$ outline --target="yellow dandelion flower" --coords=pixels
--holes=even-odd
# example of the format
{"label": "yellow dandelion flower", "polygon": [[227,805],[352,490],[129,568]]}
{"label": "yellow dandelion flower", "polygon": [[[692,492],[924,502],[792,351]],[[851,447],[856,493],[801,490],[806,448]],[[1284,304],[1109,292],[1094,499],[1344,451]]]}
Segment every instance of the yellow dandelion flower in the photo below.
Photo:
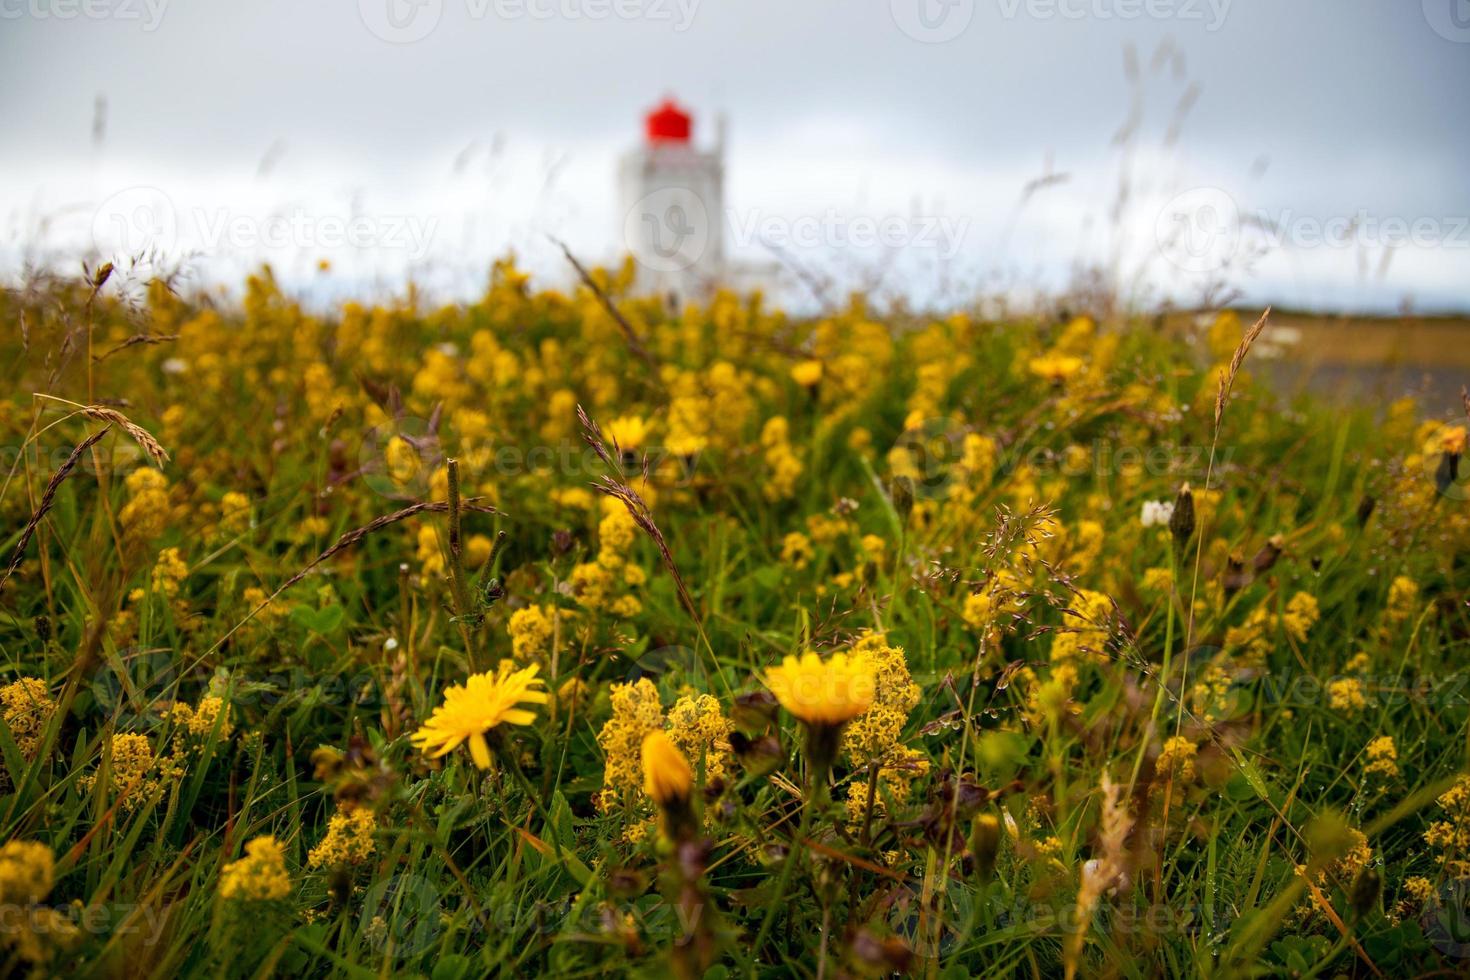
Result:
{"label": "yellow dandelion flower", "polygon": [[790,373],[792,380],[802,387],[810,388],[815,386],[821,381],[823,373],[823,363],[819,360],[809,359],[797,363],[791,368]]}
{"label": "yellow dandelion flower", "polygon": [[815,652],[808,651],[800,657],[787,656],[780,665],[765,672],[764,681],[782,706],[792,715],[808,725],[841,726],[865,713],[872,704],[875,694],[875,677],[873,664],[867,656],[837,653],[824,662]]}
{"label": "yellow dandelion flower", "polygon": [[411,738],[412,742],[430,758],[440,758],[467,741],[472,758],[477,768],[486,769],[490,763],[490,750],[484,734],[502,724],[528,725],[535,719],[534,711],[518,706],[523,703],[546,704],[549,698],[542,680],[536,676],[540,668],[536,663],[519,670],[511,660],[502,660],[494,673],[487,672],[470,676],[463,685],[453,685],[445,691],[443,702]]}
{"label": "yellow dandelion flower", "polygon": [[1053,354],[1048,354],[1030,360],[1028,367],[1031,373],[1054,384],[1060,384],[1080,372],[1083,366],[1083,360],[1076,356]]}
{"label": "yellow dandelion flower", "polygon": [[620,416],[609,421],[605,427],[605,435],[623,452],[636,452],[642,447],[651,429],[645,420],[638,416]]}

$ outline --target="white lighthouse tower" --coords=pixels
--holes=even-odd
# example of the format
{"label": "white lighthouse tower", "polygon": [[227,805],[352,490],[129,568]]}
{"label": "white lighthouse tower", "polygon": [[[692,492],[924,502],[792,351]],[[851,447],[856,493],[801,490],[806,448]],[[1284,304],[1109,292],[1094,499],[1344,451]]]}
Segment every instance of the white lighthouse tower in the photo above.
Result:
{"label": "white lighthouse tower", "polygon": [[644,141],[622,158],[619,176],[623,219],[622,242],[638,264],[638,288],[674,296],[679,301],[704,298],[725,279],[723,124],[717,122],[714,146],[702,151],[692,143],[692,116],[669,98],[645,116]]}

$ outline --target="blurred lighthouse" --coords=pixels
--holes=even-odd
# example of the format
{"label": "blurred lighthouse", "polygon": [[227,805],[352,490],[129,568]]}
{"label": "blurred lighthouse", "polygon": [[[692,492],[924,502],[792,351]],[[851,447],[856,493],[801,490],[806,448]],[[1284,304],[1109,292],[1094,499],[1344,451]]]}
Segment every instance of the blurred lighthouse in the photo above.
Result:
{"label": "blurred lighthouse", "polygon": [[680,301],[704,298],[727,278],[724,235],[724,123],[717,119],[714,145],[702,151],[692,142],[693,118],[670,97],[645,116],[643,141],[622,158],[619,174],[623,245],[638,263],[638,288],[675,296]]}

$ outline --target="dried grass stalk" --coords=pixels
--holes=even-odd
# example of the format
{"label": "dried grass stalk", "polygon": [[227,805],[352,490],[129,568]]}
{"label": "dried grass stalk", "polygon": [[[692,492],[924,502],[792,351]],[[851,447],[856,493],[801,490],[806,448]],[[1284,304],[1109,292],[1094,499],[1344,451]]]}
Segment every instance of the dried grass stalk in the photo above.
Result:
{"label": "dried grass stalk", "polygon": [[180,334],[164,335],[137,334],[130,337],[101,354],[93,356],[93,361],[99,363],[118,352],[137,345],[152,345],[179,340]]}
{"label": "dried grass stalk", "polygon": [[630,350],[649,367],[656,379],[658,375],[656,361],[643,344],[633,327],[592,277],[586,269],[575,257],[565,243],[553,237],[552,241],[560,248],[583,282],[592,292],[619,327]]}
{"label": "dried grass stalk", "polygon": [[1214,410],[1214,423],[1217,430],[1221,421],[1226,401],[1230,393],[1239,370],[1250,348],[1263,331],[1267,323],[1271,309],[1268,307],[1254,324],[1246,332],[1233,354],[1227,370],[1220,375]]}
{"label": "dried grass stalk", "polygon": [[1127,872],[1125,842],[1134,823],[1120,787],[1105,772],[1101,778],[1102,801],[1098,835],[1098,855],[1084,864],[1078,893],[1076,930],[1068,937],[1065,949],[1065,977],[1069,980],[1076,976],[1092,914],[1105,893],[1123,883]]}
{"label": "dried grass stalk", "polygon": [[[443,513],[449,509],[449,503],[442,502],[419,502],[397,511],[374,519],[366,524],[343,534],[331,545],[279,587],[272,594],[256,611],[268,604],[283,592],[299,582],[317,566],[376,531],[421,513]],[[461,502],[462,509],[481,513],[494,514],[500,513],[495,507],[475,503],[479,498],[468,498]]]}
{"label": "dried grass stalk", "polygon": [[4,576],[0,578],[0,592],[23,560],[24,553],[39,524],[53,506],[57,492],[61,484],[71,473],[84,454],[111,429],[108,424],[78,444],[49,480],[38,506],[23,530],[13,552]]}
{"label": "dried grass stalk", "polygon": [[[621,470],[614,460],[622,455],[614,439],[612,453],[607,447],[601,429],[578,404],[577,415],[583,427],[583,438],[599,457],[617,476],[602,475],[591,484],[593,488],[620,501],[638,527],[642,529],[656,545],[663,564],[673,579],[682,605],[697,624],[703,623],[671,552],[665,537],[658,527],[646,502],[638,492],[621,479]],[[644,459],[644,476],[648,476]]]}
{"label": "dried grass stalk", "polygon": [[148,431],[137,425],[117,410],[102,405],[92,405],[81,408],[80,413],[88,417],[117,425],[127,433],[153,461],[161,470],[170,457],[168,453]]}

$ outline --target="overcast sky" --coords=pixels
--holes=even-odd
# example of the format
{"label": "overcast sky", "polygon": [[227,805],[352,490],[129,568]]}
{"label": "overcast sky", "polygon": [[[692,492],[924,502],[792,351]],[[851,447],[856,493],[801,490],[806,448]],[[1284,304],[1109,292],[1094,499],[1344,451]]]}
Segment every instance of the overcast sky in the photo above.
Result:
{"label": "overcast sky", "polygon": [[[512,248],[548,279],[564,276],[546,236],[558,235],[595,261],[620,252],[615,160],[638,140],[641,113],[669,93],[695,110],[697,141],[711,140],[715,112],[728,116],[726,241],[741,259],[788,261],[928,302],[959,301],[970,292],[1064,287],[1080,268],[1101,268],[1124,292],[1189,301],[1224,280],[1253,301],[1353,309],[1470,309],[1470,1],[1456,0],[622,0],[0,0],[0,273],[12,278],[26,259],[55,262],[84,248],[117,249],[138,240],[122,215],[167,213],[166,251],[189,252],[200,280],[230,280],[262,259],[303,287],[391,289],[410,275],[448,293],[471,292],[491,258]],[[891,248],[854,241],[864,223],[889,219],[899,233]],[[351,242],[339,240],[344,219],[362,219]]]}

